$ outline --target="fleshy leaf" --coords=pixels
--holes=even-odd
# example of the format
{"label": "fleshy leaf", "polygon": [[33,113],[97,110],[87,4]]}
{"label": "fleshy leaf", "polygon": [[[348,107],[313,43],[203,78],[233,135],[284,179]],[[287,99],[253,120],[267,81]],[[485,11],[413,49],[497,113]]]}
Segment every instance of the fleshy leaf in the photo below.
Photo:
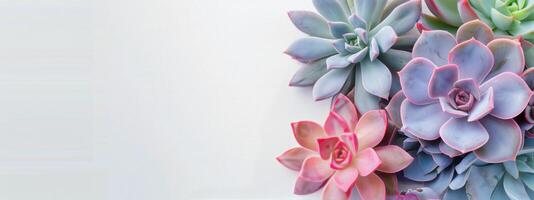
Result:
{"label": "fleshy leaf", "polygon": [[325,160],[324,160],[319,157],[311,156],[313,157],[308,157],[303,163],[302,168],[299,174],[299,177],[305,178],[306,180],[315,181],[324,181],[328,179],[333,173],[334,172],[329,166],[329,161]]}
{"label": "fleshy leaf", "polygon": [[472,95],[473,95],[476,100],[480,100],[481,95],[480,86],[474,79],[469,78],[467,79],[458,80],[458,81],[454,83],[454,87],[457,88],[459,88],[468,92]]}
{"label": "fleshy leaf", "polygon": [[426,3],[430,11],[436,16],[443,20],[448,24],[456,26],[462,25],[462,21],[458,12],[457,3],[456,1],[444,0],[425,0]]}
{"label": "fleshy leaf", "polygon": [[343,133],[347,133],[350,132],[350,128],[346,121],[338,114],[334,112],[330,112],[329,115],[325,121],[324,128],[325,131],[327,135],[335,136]]}
{"label": "fleshy leaf", "polygon": [[304,195],[313,193],[317,191],[322,188],[327,180],[316,181],[312,181],[307,179],[303,177],[298,177],[294,188],[294,194],[299,195]]}
{"label": "fleshy leaf", "polygon": [[456,150],[449,146],[445,143],[442,140],[439,145],[439,148],[441,152],[450,157],[455,157],[461,155],[462,153]]}
{"label": "fleshy leaf", "polygon": [[374,35],[385,26],[391,26],[395,31],[397,35],[402,35],[412,29],[421,14],[421,0],[411,0],[404,3],[395,8],[387,17],[382,20],[382,22],[375,26],[371,31],[371,35]]}
{"label": "fleshy leaf", "polygon": [[363,60],[366,56],[368,52],[368,47],[366,47],[364,48],[358,52],[351,55],[347,58],[348,61],[352,63],[357,63]]}
{"label": "fleshy leaf", "polygon": [[345,12],[340,4],[335,0],[313,0],[314,7],[315,7],[317,11],[329,21],[340,22],[345,22],[347,21],[347,17]]}
{"label": "fleshy leaf", "polygon": [[367,22],[358,15],[355,13],[349,17],[349,22],[356,28],[367,29]]}
{"label": "fleshy leaf", "polygon": [[488,141],[489,137],[488,133],[481,123],[477,121],[473,122],[469,122],[464,118],[452,118],[443,125],[439,131],[442,139],[447,145],[463,153],[469,152],[477,149],[483,145]]}
{"label": "fleshy leaf", "polygon": [[307,157],[316,154],[312,151],[301,147],[295,147],[288,150],[281,155],[276,158],[281,164],[288,168],[292,170],[299,171],[301,168],[302,164]]}
{"label": "fleshy leaf", "polygon": [[467,121],[472,122],[472,121],[476,121],[480,119],[490,113],[494,108],[494,99],[493,88],[489,88],[485,93],[480,99],[478,102],[476,102],[469,114]]}
{"label": "fleshy leaf", "polygon": [[353,131],[358,121],[359,117],[358,113],[354,105],[348,97],[342,94],[341,94],[337,96],[332,105],[331,110],[332,111],[336,113],[340,116],[345,120],[349,126],[349,130]]}
{"label": "fleshy leaf", "polygon": [[326,68],[326,64],[324,59],[323,59],[316,61],[309,64],[306,64],[300,67],[294,75],[290,81],[289,86],[304,87],[308,86],[312,86],[315,82],[327,72]]}
{"label": "fleshy leaf", "polygon": [[463,173],[473,165],[477,160],[477,158],[475,154],[473,153],[468,153],[455,167],[455,169],[458,174],[462,174]]}
{"label": "fleshy leaf", "polygon": [[314,122],[308,121],[298,121],[300,122],[291,123],[292,128],[294,136],[297,141],[301,146],[314,151],[318,151],[318,147],[316,141],[318,138],[325,137],[326,135],[322,127],[318,124]]}
{"label": "fleshy leaf", "polygon": [[327,67],[328,70],[332,69],[336,69],[345,68],[351,64],[352,63],[348,61],[348,55],[342,56],[344,55],[338,54],[331,56],[326,59],[326,63]]}
{"label": "fleshy leaf", "polygon": [[494,190],[501,178],[504,173],[500,165],[487,165],[480,167],[477,166],[471,167],[471,171],[465,188],[469,196],[473,199],[491,199],[491,194]]}
{"label": "fleshy leaf", "polygon": [[[414,135],[419,138],[426,140],[434,140],[439,138],[439,129],[445,122],[451,118],[451,115],[446,113],[442,111],[440,104],[435,103],[435,104],[422,105],[422,106],[413,104],[407,100],[402,103],[401,108],[401,115],[403,126],[402,130],[406,131]],[[433,113],[430,116],[429,113]]]}
{"label": "fleshy leaf", "polygon": [[335,38],[343,38],[343,35],[347,33],[351,33],[353,32],[349,25],[343,22],[328,22],[328,26],[329,24],[330,31]]}
{"label": "fleshy leaf", "polygon": [[370,148],[374,147],[380,143],[384,136],[388,124],[387,119],[386,112],[383,110],[373,110],[365,113],[360,119],[354,131],[357,135],[359,145],[359,149],[361,150],[366,148]]}
{"label": "fleshy leaf", "polygon": [[370,26],[374,25],[380,18],[383,10],[386,4],[387,0],[375,0],[371,1],[365,0],[354,0],[356,9],[356,13],[358,13],[368,24]]}
{"label": "fleshy leaf", "polygon": [[372,37],[371,42],[369,46],[369,57],[371,61],[374,61],[378,56],[380,52],[380,50],[377,42],[375,38],[373,38]]}
{"label": "fleshy leaf", "polygon": [[458,79],[459,75],[459,71],[458,66],[454,65],[445,65],[434,69],[433,73],[430,79],[429,86],[429,96],[433,98],[448,96],[447,95],[451,88],[452,90],[453,85]]}
{"label": "fleshy leaf", "polygon": [[332,180],[327,183],[326,184],[325,188],[323,191],[322,195],[322,199],[329,199],[344,200],[348,200],[349,194],[341,190],[333,180]]}
{"label": "fleshy leaf", "polygon": [[336,53],[336,51],[331,44],[331,40],[313,37],[308,37],[306,38],[302,38],[297,40],[290,45],[288,49],[284,52],[293,58],[303,63],[309,63],[334,54]]}
{"label": "fleshy leaf", "polygon": [[481,90],[486,92],[489,88],[493,88],[494,92],[494,109],[490,114],[498,118],[505,119],[510,119],[518,115],[523,111],[527,104],[529,100],[531,93],[530,89],[526,83],[517,75],[513,73],[509,72],[504,72],[492,78],[481,85]]}
{"label": "fleshy leaf", "polygon": [[504,175],[503,183],[504,189],[506,193],[510,199],[517,200],[530,199],[528,195],[522,182],[519,180],[514,179],[514,178],[507,174]]}
{"label": "fleshy leaf", "polygon": [[359,175],[358,169],[354,166],[350,165],[346,168],[341,170],[336,171],[336,172],[333,176],[334,181],[338,187],[340,189],[345,192],[351,191],[350,190],[357,179]]}
{"label": "fleshy leaf", "polygon": [[386,189],[383,181],[376,174],[372,173],[367,176],[359,177],[359,179],[357,182],[356,186],[360,195],[361,200],[362,199],[369,200],[382,200],[386,198]]}
{"label": "fleshy leaf", "polygon": [[352,133],[347,133],[339,136],[342,142],[344,142],[349,148],[352,153],[357,153],[359,144],[358,145],[358,140],[356,134]]}
{"label": "fleshy leaf", "polygon": [[470,39],[459,44],[452,49],[449,54],[448,59],[450,63],[458,65],[460,73],[460,79],[471,78],[475,80],[479,83],[481,83],[491,70],[494,63],[494,59],[492,54],[490,50],[483,44],[477,40],[474,39]]}
{"label": "fleshy leaf", "polygon": [[311,36],[325,38],[333,38],[329,30],[329,27],[326,20],[321,16],[313,12],[307,11],[291,11],[287,13],[293,24],[301,31]]}
{"label": "fleshy leaf", "polygon": [[453,35],[447,32],[440,30],[434,31],[423,31],[421,35],[415,44],[412,53],[412,57],[424,57],[428,59],[437,65],[444,65],[448,63],[447,58],[450,50],[456,45],[456,41]]}
{"label": "fleshy leaf", "polygon": [[444,192],[448,187],[454,176],[454,169],[451,167],[450,167],[441,172],[438,177],[431,182],[429,183],[429,187],[433,189],[435,191],[440,194]]}
{"label": "fleshy leaf", "polygon": [[329,71],[316,82],[313,88],[313,96],[315,100],[322,100],[333,96],[339,93],[351,72],[353,68],[349,67],[339,69],[332,69]]}
{"label": "fleshy leaf", "polygon": [[369,61],[368,59],[364,59],[361,63],[361,68],[363,76],[362,77],[363,87],[370,93],[376,96],[378,96],[384,99],[388,99],[392,81],[392,77],[391,73],[387,67],[379,60]]}
{"label": "fleshy leaf", "polygon": [[391,98],[388,104],[385,108],[389,116],[389,122],[391,123],[398,128],[402,128],[402,122],[400,110],[402,102],[406,99],[406,98],[402,92],[403,91],[399,91]]}
{"label": "fleshy leaf", "polygon": [[359,66],[357,66],[355,70],[355,79],[354,94],[355,104],[358,110],[362,113],[364,113],[371,110],[380,109],[380,106],[378,105],[379,101],[379,97],[373,95],[369,93],[364,89],[362,81],[362,75],[361,70]]}
{"label": "fleshy leaf", "polygon": [[460,17],[464,23],[467,22],[477,19],[478,19],[478,17],[475,11],[471,6],[469,2],[469,0],[459,0],[457,4],[458,9]]}
{"label": "fleshy leaf", "polygon": [[519,170],[517,166],[516,161],[507,161],[503,163],[503,165],[508,174],[512,176],[513,178],[518,179],[519,177]]}
{"label": "fleshy leaf", "polygon": [[376,40],[380,49],[380,52],[387,52],[396,42],[398,37],[394,30],[390,26],[386,26],[384,27],[378,31],[374,37]]}
{"label": "fleshy leaf", "polygon": [[375,149],[378,156],[382,162],[382,163],[377,170],[382,172],[389,173],[395,173],[405,168],[413,161],[413,157],[409,155],[406,151],[399,147],[394,145],[388,145],[386,146],[378,147]]}
{"label": "fleshy leaf", "polygon": [[486,79],[489,79],[495,76],[504,72],[511,72],[516,74],[520,74],[523,72],[525,64],[525,60],[522,49],[520,43],[513,40],[501,38],[500,39],[496,39],[490,42],[487,46],[492,52],[494,56],[495,64],[492,71]]}
{"label": "fleshy leaf", "polygon": [[406,178],[414,181],[423,182],[434,180],[437,176],[437,172],[434,170],[437,166],[437,164],[433,162],[432,157],[426,154],[419,154],[414,160],[407,168],[403,170],[403,174]]}
{"label": "fleshy leaf", "polygon": [[474,20],[464,24],[458,28],[458,31],[456,36],[457,42],[461,43],[470,39],[473,38],[479,41],[484,44],[487,44],[494,39],[494,36],[491,28],[481,21],[479,20]]}
{"label": "fleshy leaf", "polygon": [[491,18],[496,27],[502,30],[508,30],[511,26],[514,20],[513,17],[504,15],[497,10],[493,8],[492,7],[491,14]]}
{"label": "fleshy leaf", "polygon": [[489,139],[487,143],[483,146],[475,151],[476,156],[481,160],[488,163],[498,163],[510,160],[514,160],[520,149],[523,138],[519,125],[513,120],[504,120],[493,117],[488,115],[480,120],[480,121],[489,133]]}
{"label": "fleshy leaf", "polygon": [[319,153],[322,159],[329,159],[336,145],[339,141],[339,138],[336,136],[332,136],[334,137],[318,138],[317,141],[319,148]]}
{"label": "fleshy leaf", "polygon": [[378,166],[380,166],[382,162],[379,157],[377,153],[372,148],[368,148],[362,150],[358,152],[353,161],[353,163],[361,176],[367,176],[372,173],[376,170]]}
{"label": "fleshy leaf", "polygon": [[466,172],[462,174],[458,174],[451,182],[449,186],[450,189],[455,190],[459,189],[465,186],[466,183],[469,177],[471,170],[471,168],[466,171]]}
{"label": "fleshy leaf", "polygon": [[404,94],[410,102],[418,105],[422,105],[430,103],[434,101],[428,94],[429,82],[432,75],[433,71],[436,67],[430,60],[423,58],[419,57],[411,60],[399,73],[400,82],[403,90]]}

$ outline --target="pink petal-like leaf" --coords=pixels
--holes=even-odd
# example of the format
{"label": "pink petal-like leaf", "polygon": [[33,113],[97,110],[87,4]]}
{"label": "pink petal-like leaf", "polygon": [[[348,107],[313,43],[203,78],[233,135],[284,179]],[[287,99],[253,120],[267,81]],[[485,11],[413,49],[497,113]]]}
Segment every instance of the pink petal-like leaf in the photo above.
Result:
{"label": "pink petal-like leaf", "polygon": [[316,153],[312,151],[305,148],[299,147],[294,147],[281,154],[281,155],[276,158],[281,164],[288,168],[292,170],[298,171],[300,170],[305,159],[310,156],[315,154]]}
{"label": "pink petal-like leaf", "polygon": [[339,139],[337,136],[334,136],[330,137],[316,139],[319,147],[319,153],[322,159],[326,159],[325,160],[330,158],[331,154],[334,149],[336,145],[339,141]]}
{"label": "pink petal-like leaf", "polygon": [[314,151],[318,151],[318,147],[316,141],[318,138],[325,137],[326,135],[322,127],[318,124],[314,122],[308,121],[301,121],[297,122],[291,123],[292,128],[295,138],[299,144],[303,147],[307,148]]}
{"label": "pink petal-like leaf", "polygon": [[523,136],[520,128],[518,124],[512,119],[506,120],[499,119],[491,116],[487,116],[480,121],[489,133],[489,139],[487,143],[483,146],[475,151],[475,155],[481,160],[488,163],[499,163],[515,159],[521,147],[523,140]]}
{"label": "pink petal-like leaf", "polygon": [[402,128],[402,122],[400,112],[400,108],[402,103],[406,98],[403,93],[402,91],[398,91],[390,100],[389,103],[385,108],[389,116],[389,122],[398,128]]}
{"label": "pink petal-like leaf", "polygon": [[326,185],[324,191],[323,189],[322,198],[324,200],[348,200],[350,195],[351,191],[347,192],[342,191],[333,180],[330,180]]}
{"label": "pink petal-like leaf", "polygon": [[358,149],[358,139],[356,135],[357,134],[351,133],[347,134],[343,134],[338,137],[348,146],[352,153],[357,153]]}
{"label": "pink petal-like leaf", "polygon": [[469,0],[459,0],[457,5],[458,5],[459,14],[461,18],[464,23],[467,22],[478,19],[478,17],[476,13],[469,3]]}
{"label": "pink petal-like leaf", "polygon": [[303,163],[302,168],[299,174],[299,177],[301,177],[307,180],[319,182],[319,181],[323,181],[327,179],[333,174],[334,170],[331,169],[328,160],[324,160],[319,157],[313,156],[306,158]]}
{"label": "pink petal-like leaf", "polygon": [[338,114],[334,112],[330,112],[330,113],[325,122],[324,127],[325,130],[328,135],[333,136],[339,135],[343,133],[347,133],[351,132],[349,126],[345,120]]}
{"label": "pink petal-like leaf", "polygon": [[375,149],[382,163],[376,170],[387,173],[395,173],[405,168],[413,161],[413,157],[404,150],[398,146],[394,145],[389,145],[385,146],[377,147]]}
{"label": "pink petal-like leaf", "polygon": [[399,73],[399,77],[401,86],[404,94],[409,101],[415,104],[419,105],[423,105],[431,103],[435,101],[434,99],[429,96],[428,87],[429,89],[429,82],[433,71],[436,67],[429,59],[418,57],[411,60]]}
{"label": "pink petal-like leaf", "polygon": [[481,90],[486,92],[489,88],[493,88],[494,94],[494,109],[489,113],[497,118],[506,119],[510,119],[520,114],[524,110],[527,105],[529,100],[532,93],[530,89],[526,83],[516,74],[509,72],[504,72],[492,78],[481,85]]}
{"label": "pink petal-like leaf", "polygon": [[338,170],[333,176],[334,181],[338,187],[340,189],[345,192],[347,192],[351,190],[353,186],[359,175],[359,173],[356,167],[354,166],[348,166],[348,167],[342,170]]}
{"label": "pink petal-like leaf", "polygon": [[298,177],[296,183],[294,187],[294,194],[299,195],[305,195],[313,193],[317,191],[323,187],[328,180],[329,179],[318,181],[314,181],[308,180],[302,177]]}
{"label": "pink petal-like leaf", "polygon": [[373,147],[380,143],[384,136],[386,131],[388,122],[387,121],[387,116],[385,110],[372,110],[365,113],[361,118],[357,125],[356,124],[355,132],[357,136],[359,148],[360,150],[363,149]]}
{"label": "pink petal-like leaf", "polygon": [[412,103],[407,99],[401,104],[401,114],[403,126],[402,130],[411,134],[419,138],[426,140],[434,140],[439,138],[439,129],[446,121],[452,117],[449,113],[443,112],[442,108],[439,103],[430,104],[426,105],[417,105]]}
{"label": "pink petal-like leaf", "polygon": [[448,64],[450,65],[445,65],[434,69],[433,73],[430,79],[429,88],[429,95],[433,98],[442,97],[446,96],[452,87],[454,83],[458,80],[459,75],[459,71],[458,66],[453,64]]}
{"label": "pink petal-like leaf", "polygon": [[440,135],[442,140],[449,146],[463,153],[469,152],[475,150],[479,148],[487,142],[489,138],[488,132],[481,123],[477,121],[471,122],[467,122],[467,119],[463,118],[452,118],[444,124],[440,129]]}
{"label": "pink petal-like leaf", "polygon": [[363,177],[359,177],[356,186],[358,190],[361,199],[370,200],[384,200],[386,197],[386,189],[383,181],[376,174],[372,173],[367,176]]}
{"label": "pink petal-like leaf", "polygon": [[379,157],[377,153],[372,148],[368,148],[358,152],[353,161],[353,165],[357,168],[361,176],[366,176],[374,172],[382,162]]}

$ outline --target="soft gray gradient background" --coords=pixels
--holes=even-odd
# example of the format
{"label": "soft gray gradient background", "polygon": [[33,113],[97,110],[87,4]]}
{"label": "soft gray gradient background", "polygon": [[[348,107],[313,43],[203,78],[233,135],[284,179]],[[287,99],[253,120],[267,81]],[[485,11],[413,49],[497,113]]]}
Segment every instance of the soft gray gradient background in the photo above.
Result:
{"label": "soft gray gradient background", "polygon": [[290,88],[286,84],[299,65],[281,53],[289,43],[302,35],[292,25],[285,14],[288,9],[312,9],[311,1],[213,0],[0,0],[0,199],[13,200],[160,200],[183,199],[311,199],[319,196],[298,197],[291,194],[296,174],[284,168],[275,161],[275,156],[296,145],[289,127],[291,121],[308,119],[322,122],[327,113],[328,102],[313,102],[309,90]]}

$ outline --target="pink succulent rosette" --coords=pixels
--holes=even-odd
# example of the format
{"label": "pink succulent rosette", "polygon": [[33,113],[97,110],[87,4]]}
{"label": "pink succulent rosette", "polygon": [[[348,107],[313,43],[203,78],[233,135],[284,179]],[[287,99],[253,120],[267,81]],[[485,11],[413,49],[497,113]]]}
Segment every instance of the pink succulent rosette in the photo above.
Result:
{"label": "pink succulent rosette", "polygon": [[361,199],[368,200],[375,199],[382,200],[386,198],[386,186],[383,182],[395,182],[395,180],[383,180],[374,172],[394,173],[403,169],[409,165],[413,159],[408,153],[398,146],[388,145],[377,147],[385,136],[388,123],[385,110],[373,110],[366,113],[359,119],[357,111],[352,102],[345,95],[339,95],[335,100],[332,106],[331,111],[323,127],[312,121],[301,121],[291,124],[295,138],[301,147],[295,147],[285,152],[277,158],[280,163],[290,169],[300,172],[293,192],[299,195],[310,194],[326,186],[323,192],[323,199],[347,199],[356,193]]}

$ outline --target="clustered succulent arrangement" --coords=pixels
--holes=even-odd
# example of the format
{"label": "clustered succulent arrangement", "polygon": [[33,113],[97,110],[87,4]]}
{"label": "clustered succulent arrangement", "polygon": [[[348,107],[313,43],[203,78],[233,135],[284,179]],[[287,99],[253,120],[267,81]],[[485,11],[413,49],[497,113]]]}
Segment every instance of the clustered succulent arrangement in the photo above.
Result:
{"label": "clustered succulent arrangement", "polygon": [[391,199],[451,199],[508,199],[517,200],[534,199],[534,44],[534,0],[424,0],[355,0],[311,0],[319,14],[309,11],[290,11],[288,15],[295,26],[307,36],[292,43],[285,53],[302,64],[288,85],[300,87],[313,86],[313,99],[318,100],[332,99],[331,107],[323,125],[308,121],[291,122],[292,131],[299,147],[291,148],[276,158],[284,166],[299,173],[293,192],[298,195],[310,194],[322,189],[322,198],[327,200],[348,199],[378,200]]}

